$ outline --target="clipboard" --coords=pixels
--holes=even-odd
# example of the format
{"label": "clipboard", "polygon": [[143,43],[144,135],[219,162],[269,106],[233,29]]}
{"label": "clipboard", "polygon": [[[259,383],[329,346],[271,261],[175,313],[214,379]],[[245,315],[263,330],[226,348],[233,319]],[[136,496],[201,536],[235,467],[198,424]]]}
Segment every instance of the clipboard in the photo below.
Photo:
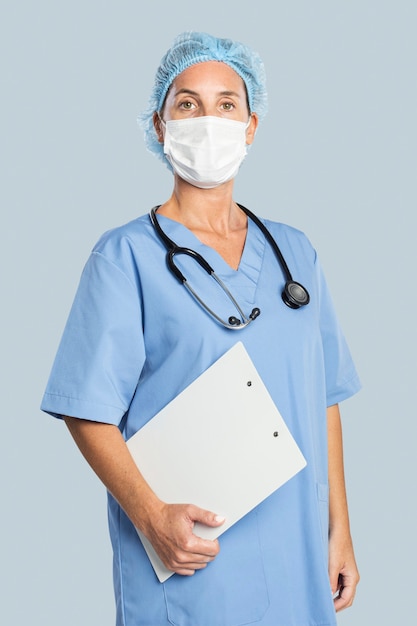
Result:
{"label": "clipboard", "polygon": [[[203,538],[214,540],[306,466],[306,461],[260,377],[242,342],[238,342],[186,388],[126,442],[134,460],[145,479],[160,499],[169,503],[191,503],[225,517],[222,527],[214,528],[195,523],[194,533]],[[139,536],[160,582],[167,580],[173,573],[164,566],[146,537],[138,530]]]}

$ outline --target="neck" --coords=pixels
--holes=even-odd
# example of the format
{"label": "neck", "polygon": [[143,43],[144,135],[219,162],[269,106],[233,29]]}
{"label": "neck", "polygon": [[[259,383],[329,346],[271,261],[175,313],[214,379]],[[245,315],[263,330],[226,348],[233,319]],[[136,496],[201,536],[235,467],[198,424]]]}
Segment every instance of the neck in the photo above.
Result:
{"label": "neck", "polygon": [[225,235],[246,223],[246,217],[233,200],[232,194],[233,190],[233,180],[213,189],[202,189],[195,187],[175,176],[174,190],[169,200],[161,206],[158,212],[174,220],[182,223],[191,230],[206,231],[221,233]]}

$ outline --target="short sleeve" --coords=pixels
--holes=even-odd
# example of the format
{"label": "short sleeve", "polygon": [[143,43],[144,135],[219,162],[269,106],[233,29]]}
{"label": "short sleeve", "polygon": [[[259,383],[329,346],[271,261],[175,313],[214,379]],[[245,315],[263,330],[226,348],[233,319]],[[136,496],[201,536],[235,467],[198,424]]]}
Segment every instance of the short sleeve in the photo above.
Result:
{"label": "short sleeve", "polygon": [[320,329],[322,340],[324,358],[327,406],[331,406],[345,400],[359,391],[361,387],[360,381],[349,349],[344,335],[336,316],[334,305],[319,261],[316,258],[316,266],[320,312]]}
{"label": "short sleeve", "polygon": [[135,391],[145,358],[142,325],[141,298],[137,284],[112,261],[98,251],[91,254],[84,269],[56,356],[41,406],[42,410],[57,417],[65,415],[107,423],[118,424],[127,410]]}

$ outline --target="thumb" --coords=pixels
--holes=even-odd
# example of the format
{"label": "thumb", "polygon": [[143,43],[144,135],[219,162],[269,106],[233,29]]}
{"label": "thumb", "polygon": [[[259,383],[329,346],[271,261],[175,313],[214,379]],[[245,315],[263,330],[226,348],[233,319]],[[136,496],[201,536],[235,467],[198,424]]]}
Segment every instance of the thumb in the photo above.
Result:
{"label": "thumb", "polygon": [[210,527],[217,527],[222,525],[225,521],[225,517],[204,509],[198,508],[200,507],[193,506],[190,512],[193,522],[199,522]]}
{"label": "thumb", "polygon": [[340,568],[333,567],[329,568],[329,577],[331,589],[332,593],[334,594],[338,591],[340,583],[339,574],[340,574],[339,569]]}

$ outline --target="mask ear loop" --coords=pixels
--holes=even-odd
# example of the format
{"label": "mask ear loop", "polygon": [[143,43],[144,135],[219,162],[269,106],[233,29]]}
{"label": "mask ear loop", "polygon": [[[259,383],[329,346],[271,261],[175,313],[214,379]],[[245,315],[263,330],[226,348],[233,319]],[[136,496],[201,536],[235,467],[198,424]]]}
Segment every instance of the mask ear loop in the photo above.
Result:
{"label": "mask ear loop", "polygon": [[246,134],[251,124],[254,115],[253,112],[250,112],[248,121],[245,127],[245,144],[247,152],[250,148],[254,140],[257,128],[257,122],[255,128],[253,132],[252,140],[248,144],[246,140],[247,139]]}
{"label": "mask ear loop", "polygon": [[[154,125],[156,136],[157,134],[158,142],[162,144],[164,143],[164,137],[161,128],[156,129],[156,123],[154,120]],[[156,112],[155,112],[157,117],[157,121],[164,130],[166,129],[166,122],[163,120],[159,111],[158,111]]]}

